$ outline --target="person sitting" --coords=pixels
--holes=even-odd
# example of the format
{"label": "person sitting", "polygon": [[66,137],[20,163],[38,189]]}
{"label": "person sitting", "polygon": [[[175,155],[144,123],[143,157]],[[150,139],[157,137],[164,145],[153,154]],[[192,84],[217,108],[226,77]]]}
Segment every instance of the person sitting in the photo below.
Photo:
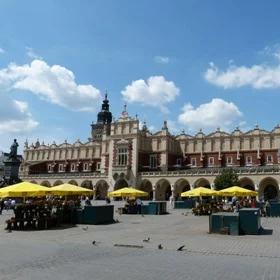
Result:
{"label": "person sitting", "polygon": [[92,205],[90,200],[89,197],[86,197],[85,202],[85,206],[91,206]]}

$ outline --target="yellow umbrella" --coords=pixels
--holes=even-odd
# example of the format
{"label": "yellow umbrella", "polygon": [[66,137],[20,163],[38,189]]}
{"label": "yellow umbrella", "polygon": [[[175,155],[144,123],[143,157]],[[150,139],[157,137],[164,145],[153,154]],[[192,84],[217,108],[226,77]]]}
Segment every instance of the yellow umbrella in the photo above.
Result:
{"label": "yellow umbrella", "polygon": [[119,189],[115,191],[110,192],[108,195],[108,196],[113,197],[143,197],[148,196],[148,193],[143,191],[141,191],[131,187],[124,187],[126,188]]}
{"label": "yellow umbrella", "polygon": [[63,184],[50,188],[50,193],[54,195],[59,195],[63,196],[72,195],[91,195],[93,194],[93,190],[77,186],[70,184]]}
{"label": "yellow umbrella", "polygon": [[0,197],[26,197],[43,196],[47,195],[49,193],[50,189],[46,187],[32,183],[28,182],[22,182],[6,187],[0,189]]}
{"label": "yellow umbrella", "polygon": [[217,191],[202,187],[198,187],[198,188],[181,193],[181,197],[194,197],[211,196],[218,195],[218,193]]}
{"label": "yellow umbrella", "polygon": [[239,187],[240,186],[234,186],[232,187],[231,187],[224,189],[220,191],[219,192],[220,195],[225,196],[256,196],[258,192],[254,191]]}

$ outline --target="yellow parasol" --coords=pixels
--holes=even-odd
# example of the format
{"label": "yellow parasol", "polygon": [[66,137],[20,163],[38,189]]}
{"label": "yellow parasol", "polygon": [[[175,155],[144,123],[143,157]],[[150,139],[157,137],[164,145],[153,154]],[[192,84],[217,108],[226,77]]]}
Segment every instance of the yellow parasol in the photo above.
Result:
{"label": "yellow parasol", "polygon": [[126,188],[122,188],[115,191],[110,192],[108,195],[108,196],[113,197],[143,197],[148,196],[148,194],[147,192],[141,191],[131,187],[124,187]]}
{"label": "yellow parasol", "polygon": [[50,193],[54,195],[59,195],[63,196],[72,195],[93,195],[93,190],[77,186],[70,184],[64,183],[66,184],[63,184],[50,188]]}
{"label": "yellow parasol", "polygon": [[181,197],[195,197],[210,196],[214,196],[220,194],[217,191],[210,189],[202,187],[196,187],[198,188],[181,193]]}
{"label": "yellow parasol", "polygon": [[43,196],[47,195],[49,193],[50,189],[46,187],[32,183],[28,182],[22,182],[6,187],[0,189],[0,197],[26,197]]}
{"label": "yellow parasol", "polygon": [[239,187],[240,186],[234,186],[232,187],[231,187],[224,189],[220,191],[219,192],[220,195],[225,196],[257,196],[257,192],[255,191],[254,191]]}

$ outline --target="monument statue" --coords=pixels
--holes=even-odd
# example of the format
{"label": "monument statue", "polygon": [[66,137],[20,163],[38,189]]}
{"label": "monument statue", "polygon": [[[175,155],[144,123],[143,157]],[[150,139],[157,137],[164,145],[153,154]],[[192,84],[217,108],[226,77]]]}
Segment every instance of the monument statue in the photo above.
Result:
{"label": "monument statue", "polygon": [[14,139],[14,141],[10,148],[9,159],[16,160],[17,160],[17,149],[19,145],[18,144],[16,139]]}

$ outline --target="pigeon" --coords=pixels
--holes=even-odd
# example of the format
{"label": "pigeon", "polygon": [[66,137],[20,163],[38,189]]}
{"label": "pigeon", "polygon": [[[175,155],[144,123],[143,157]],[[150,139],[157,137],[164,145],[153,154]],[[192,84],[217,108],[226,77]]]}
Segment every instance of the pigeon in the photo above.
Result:
{"label": "pigeon", "polygon": [[89,230],[88,229],[88,226],[81,228],[85,231]]}
{"label": "pigeon", "polygon": [[150,237],[148,237],[148,238],[143,240],[143,242],[149,242],[150,241]]}
{"label": "pigeon", "polygon": [[92,243],[92,245],[97,245],[96,242],[96,240],[93,240]]}
{"label": "pigeon", "polygon": [[160,243],[158,246],[158,249],[163,249],[163,247]]}
{"label": "pigeon", "polygon": [[186,245],[184,245],[180,246],[177,250],[178,251],[182,251],[185,246]]}

